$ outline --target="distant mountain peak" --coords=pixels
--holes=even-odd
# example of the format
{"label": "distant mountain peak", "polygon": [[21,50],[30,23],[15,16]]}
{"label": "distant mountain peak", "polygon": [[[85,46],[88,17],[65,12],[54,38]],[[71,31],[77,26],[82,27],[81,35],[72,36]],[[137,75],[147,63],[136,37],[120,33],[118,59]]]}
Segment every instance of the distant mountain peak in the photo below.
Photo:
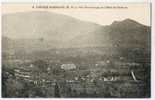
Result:
{"label": "distant mountain peak", "polygon": [[111,26],[116,27],[139,27],[144,26],[144,25],[136,21],[129,18],[125,19],[121,21],[114,21],[111,25]]}
{"label": "distant mountain peak", "polygon": [[128,18],[122,21],[122,22],[130,24],[140,24],[140,23],[134,20]]}
{"label": "distant mountain peak", "polygon": [[137,22],[129,18],[127,18],[122,21],[131,22]]}

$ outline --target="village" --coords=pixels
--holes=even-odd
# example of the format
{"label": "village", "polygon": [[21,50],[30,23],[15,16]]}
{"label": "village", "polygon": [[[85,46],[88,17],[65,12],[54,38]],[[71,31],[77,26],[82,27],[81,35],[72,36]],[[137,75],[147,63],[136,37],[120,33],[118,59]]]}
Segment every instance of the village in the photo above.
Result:
{"label": "village", "polygon": [[[26,60],[22,62],[20,60],[15,60],[15,62],[19,64],[18,65],[17,67],[13,69],[15,78],[15,80],[20,82],[21,81],[33,86],[33,87],[42,88],[42,89],[47,92],[42,94],[47,94],[52,97],[79,97],[83,96],[86,97],[92,96],[97,97],[115,96],[116,94],[109,90],[109,94],[105,93],[106,89],[104,88],[111,88],[115,86],[115,84],[123,85],[123,83],[134,83],[135,85],[139,84],[143,84],[141,79],[140,81],[137,77],[135,73],[136,72],[135,70],[136,68],[140,68],[141,65],[137,63],[125,63],[111,62],[110,60],[100,61],[96,61],[96,63],[94,63],[88,64],[84,62],[81,64],[74,64],[74,63],[70,61],[61,63],[60,61],[54,62],[51,60],[40,60],[32,62],[31,60]],[[138,90],[132,90],[134,94]],[[46,93],[50,90],[50,94]],[[116,66],[118,67],[114,67],[114,65]],[[32,94],[28,95],[31,96]],[[129,67],[126,66],[131,66]]]}
{"label": "village", "polygon": [[[21,55],[24,58],[20,58],[20,54],[19,52],[18,56],[14,53],[9,54],[9,56],[3,57],[3,76],[5,80],[4,86],[7,85],[6,92],[8,97],[13,95],[17,97],[19,96],[24,97],[128,97],[133,96],[131,97],[141,96],[141,94],[147,94],[143,92],[144,88],[146,93],[147,91],[145,88],[147,84],[147,79],[149,80],[148,76],[145,74],[150,65],[145,58],[142,63],[137,62],[132,60],[128,60],[129,58],[121,56],[114,56],[111,54],[104,54],[104,52],[97,54],[91,52],[96,52],[96,48],[91,51],[81,49],[77,50],[71,49],[67,49],[65,50],[55,50],[51,51],[47,56],[47,54],[43,55],[38,54],[36,55],[30,55],[23,53],[25,55]],[[11,88],[15,88],[13,93],[8,92],[14,90]],[[14,87],[8,87],[13,85]]]}

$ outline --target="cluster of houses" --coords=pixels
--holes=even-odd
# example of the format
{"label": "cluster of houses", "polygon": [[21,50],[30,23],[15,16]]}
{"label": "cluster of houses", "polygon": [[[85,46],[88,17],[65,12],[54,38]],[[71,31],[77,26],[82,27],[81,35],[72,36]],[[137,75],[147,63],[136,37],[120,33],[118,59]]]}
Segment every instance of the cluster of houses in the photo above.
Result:
{"label": "cluster of houses", "polygon": [[[110,63],[110,61],[108,60],[106,61],[100,61],[95,64],[94,68],[88,69],[87,69],[89,72],[89,74],[84,76],[82,74],[79,78],[79,74],[78,76],[74,76],[74,78],[64,79],[66,83],[72,83],[83,81],[91,83],[91,82],[98,81],[104,82],[105,81],[115,81],[126,80],[130,79],[128,80],[139,81],[136,78],[134,71],[135,70],[131,70],[129,73],[130,75],[126,77],[127,76],[122,76],[116,75],[114,74],[120,71],[116,69],[108,69],[111,71],[108,71],[106,67],[102,67],[102,69],[96,67],[103,66],[104,66]],[[35,85],[45,83],[50,84],[54,84],[56,80],[57,79],[50,80],[42,78],[44,79],[35,78],[38,76],[35,76],[33,72],[34,72],[36,66],[31,63],[29,63],[29,65],[22,67],[17,68],[13,71],[15,71],[15,76],[18,78],[23,79],[29,82],[33,82]],[[66,73],[69,73],[71,71],[75,71],[79,68],[73,63],[65,63],[60,65],[60,70],[65,70]],[[128,64],[124,64],[122,65],[139,66],[139,64],[134,63],[130,64],[132,63]],[[47,71],[50,73],[52,69],[53,68],[47,67]],[[111,75],[107,76],[109,75],[103,75],[108,72]],[[82,72],[85,73],[85,71]],[[71,76],[66,76],[69,77]],[[127,78],[128,77],[130,78]]]}

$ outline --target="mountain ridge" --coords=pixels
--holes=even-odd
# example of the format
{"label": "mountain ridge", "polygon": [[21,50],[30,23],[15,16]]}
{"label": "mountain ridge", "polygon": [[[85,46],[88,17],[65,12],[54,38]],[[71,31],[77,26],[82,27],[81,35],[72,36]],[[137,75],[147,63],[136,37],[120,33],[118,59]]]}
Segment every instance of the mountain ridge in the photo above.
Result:
{"label": "mountain ridge", "polygon": [[[114,21],[112,24],[108,25],[100,25],[85,21],[82,21],[65,15],[57,14],[50,12],[27,12],[25,13],[16,14],[10,15],[10,14],[6,16],[6,15],[2,17],[2,28],[3,36],[7,37],[14,41],[14,45],[18,44],[19,45],[26,45],[32,47],[37,45],[43,47],[49,47],[53,48],[60,47],[79,47],[94,46],[109,47],[107,46],[114,47],[128,46],[135,47],[149,47],[150,43],[150,36],[151,28],[148,26],[139,23],[129,18],[121,21]],[[19,37],[17,38],[11,38],[15,36]],[[24,38],[22,37],[26,38],[28,39],[22,39]]]}

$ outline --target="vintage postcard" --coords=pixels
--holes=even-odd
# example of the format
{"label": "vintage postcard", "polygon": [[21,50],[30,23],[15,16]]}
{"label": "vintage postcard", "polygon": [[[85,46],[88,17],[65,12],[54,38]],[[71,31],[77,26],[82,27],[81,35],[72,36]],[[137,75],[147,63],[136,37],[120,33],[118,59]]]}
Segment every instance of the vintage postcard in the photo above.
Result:
{"label": "vintage postcard", "polygon": [[150,98],[151,96],[151,41],[150,4],[148,3],[54,3],[47,4],[43,3],[33,4],[29,3],[25,4],[19,3],[4,3],[2,6],[2,97],[5,98],[48,98]]}

